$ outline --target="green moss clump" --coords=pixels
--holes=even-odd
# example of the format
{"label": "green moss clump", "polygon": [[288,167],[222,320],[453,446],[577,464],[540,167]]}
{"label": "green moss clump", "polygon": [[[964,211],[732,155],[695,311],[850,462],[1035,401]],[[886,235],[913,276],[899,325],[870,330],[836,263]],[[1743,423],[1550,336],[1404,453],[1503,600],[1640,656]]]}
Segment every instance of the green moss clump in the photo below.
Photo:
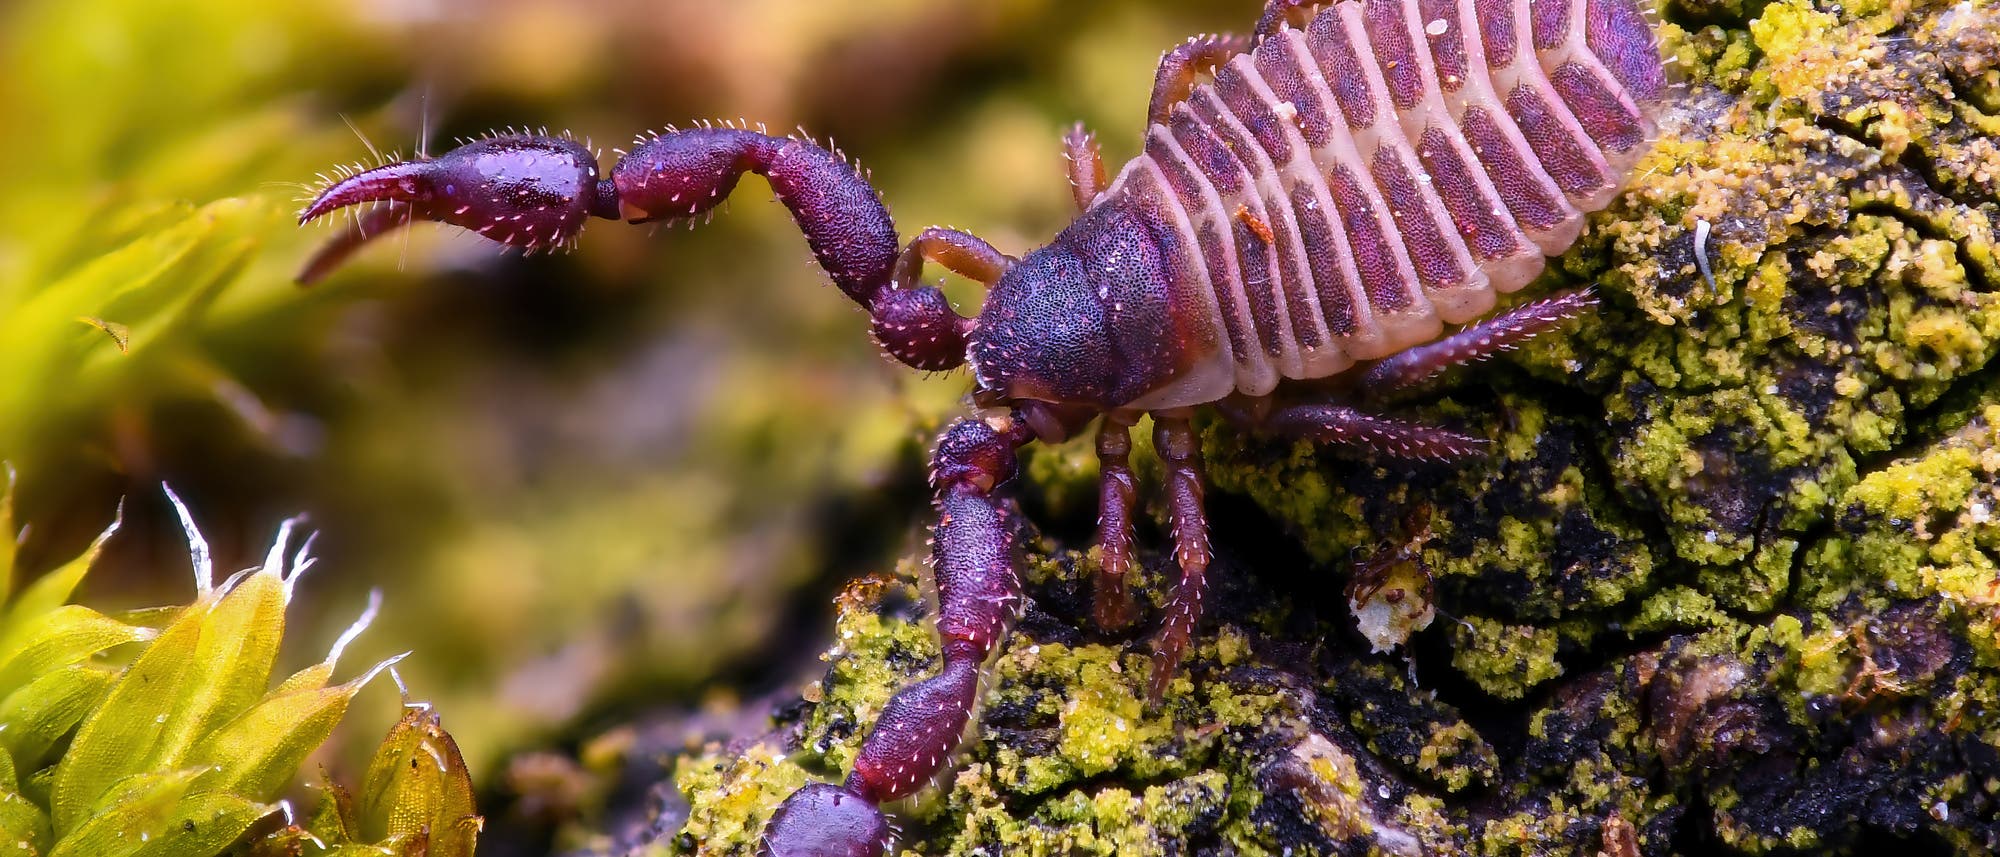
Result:
{"label": "green moss clump", "polygon": [[808,773],[776,748],[762,743],[743,750],[725,753],[720,746],[709,746],[679,759],[674,782],[693,807],[677,836],[687,841],[718,843],[755,843],[781,800],[811,779]]}
{"label": "green moss clump", "polygon": [[[1145,702],[1150,657],[1127,646],[1038,637],[1034,630],[1018,629],[996,659],[978,723],[982,740],[970,744],[942,796],[904,806],[914,849],[923,853],[1141,853],[1192,840],[1223,843],[1246,854],[1276,854],[1303,841],[1323,846],[1351,835],[1406,839],[1410,812],[1377,795],[1356,752],[1313,733],[1313,692],[1294,685],[1262,645],[1263,632],[1226,625],[1192,649],[1161,706]],[[749,853],[772,810],[812,772],[828,777],[850,766],[862,730],[895,689],[934,668],[928,629],[909,615],[917,591],[909,583],[870,577],[851,586],[841,595],[837,646],[811,712],[751,748],[727,752],[714,745],[681,758],[677,782],[690,811],[667,850],[701,842],[703,854]],[[1492,751],[1463,723],[1416,739],[1408,763],[1428,776],[1463,785],[1492,775]],[[1343,691],[1353,705],[1405,712],[1427,710],[1420,694],[1401,680],[1380,675]],[[1079,582],[1080,556],[1034,557],[1031,581],[1047,594]],[[1242,607],[1267,596],[1234,591],[1221,600]],[[790,758],[774,751],[777,741],[801,748]],[[1291,830],[1285,818],[1310,820],[1307,828]]]}
{"label": "green moss clump", "polygon": [[284,795],[295,787],[300,770],[340,726],[357,694],[404,656],[381,661],[344,683],[332,683],[341,653],[375,616],[372,606],[320,662],[272,682],[296,582],[314,564],[309,541],[291,553],[295,519],[283,522],[265,563],[217,583],[205,539],[178,498],[168,495],[181,516],[195,573],[195,598],[189,605],[108,615],[68,601],[123,522],[122,512],[82,555],[16,586],[12,469],[0,466],[0,722],[0,854],[22,857],[97,855],[108,857],[206,857],[244,853],[421,855],[471,857],[481,827],[464,758],[429,704],[404,704],[404,715],[379,745],[357,790],[324,781],[311,817],[296,820]]}

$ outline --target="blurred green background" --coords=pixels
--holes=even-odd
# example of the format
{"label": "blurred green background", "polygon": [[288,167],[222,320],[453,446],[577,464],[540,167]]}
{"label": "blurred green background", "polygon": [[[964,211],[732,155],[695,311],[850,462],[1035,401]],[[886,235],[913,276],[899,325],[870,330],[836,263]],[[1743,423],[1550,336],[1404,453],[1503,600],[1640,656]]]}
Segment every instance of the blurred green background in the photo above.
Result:
{"label": "blurred green background", "polygon": [[[593,223],[574,255],[527,258],[427,225],[380,242],[323,285],[301,290],[290,277],[328,228],[291,225],[299,201],[335,163],[374,162],[367,145],[405,153],[512,124],[565,128],[609,151],[642,130],[704,118],[743,118],[829,137],[871,169],[906,237],[934,222],[966,228],[1017,254],[1048,238],[1070,215],[1057,138],[1076,119],[1100,131],[1112,164],[1134,153],[1158,52],[1191,33],[1248,26],[1255,1],[669,0],[665,2],[251,2],[247,0],[28,0],[0,10],[0,457],[17,468],[26,569],[74,555],[125,496],[128,523],[81,599],[106,609],[188,601],[184,544],[157,485],[169,481],[195,509],[225,570],[253,564],[283,516],[308,513],[323,557],[294,606],[291,663],[314,662],[378,586],[387,598],[383,617],[355,648],[357,662],[413,648],[402,669],[414,693],[438,703],[476,775],[491,786],[509,756],[657,706],[711,705],[808,675],[824,642],[827,594],[848,574],[885,568],[922,538],[922,449],[965,392],[963,376],[919,377],[879,359],[856,308],[827,288],[786,215],[754,179],[714,224],[692,232]],[[372,745],[384,715],[356,728],[351,745]]]}

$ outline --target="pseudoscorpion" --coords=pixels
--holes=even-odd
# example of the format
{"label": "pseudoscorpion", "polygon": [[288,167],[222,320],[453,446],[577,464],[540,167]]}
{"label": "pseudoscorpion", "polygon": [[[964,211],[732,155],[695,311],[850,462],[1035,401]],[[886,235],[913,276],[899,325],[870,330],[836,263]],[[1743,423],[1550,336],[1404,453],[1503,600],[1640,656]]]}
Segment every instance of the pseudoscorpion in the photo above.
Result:
{"label": "pseudoscorpion", "polygon": [[[1443,336],[1444,325],[1475,322],[1578,238],[1585,213],[1607,207],[1649,145],[1667,80],[1651,26],[1636,0],[1270,0],[1251,37],[1196,37],[1166,53],[1156,78],[1143,150],[1108,181],[1094,138],[1079,129],[1064,139],[1080,216],[1047,245],[1016,259],[959,230],[928,228],[903,248],[877,193],[850,163],[808,140],[713,124],[647,137],[601,180],[594,155],[568,138],[514,133],[486,138],[435,157],[380,166],[332,183],[300,215],[305,222],[358,202],[377,202],[307,265],[301,280],[320,278],[363,243],[417,219],[442,221],[528,251],[569,245],[590,216],[640,223],[702,216],[722,201],[746,171],[765,175],[836,286],[870,313],[873,335],[896,360],[926,371],[970,365],[979,415],[955,422],[938,441],[932,475],[939,515],[933,555],[943,662],[938,674],[900,690],[885,706],[844,785],[810,784],[784,801],[762,844],[773,855],[874,855],[890,847],[891,828],[878,805],[914,793],[945,767],[976,706],[980,672],[1021,606],[1017,559],[996,489],[1016,474],[1016,449],[1033,440],[1059,441],[1094,423],[1102,473],[1095,619],[1109,630],[1132,622],[1133,504],[1129,429],[1142,414],[1153,416],[1180,578],[1156,637],[1152,692],[1161,695],[1199,618],[1209,554],[1193,409],[1211,404],[1252,430],[1361,446],[1389,456],[1464,460],[1484,451],[1484,439],[1371,413],[1364,406],[1550,329],[1594,304],[1588,290],[1554,295]],[[918,282],[928,261],[991,287],[977,317],[959,316],[938,288]],[[1280,380],[1351,377],[1344,400],[1279,403]]]}

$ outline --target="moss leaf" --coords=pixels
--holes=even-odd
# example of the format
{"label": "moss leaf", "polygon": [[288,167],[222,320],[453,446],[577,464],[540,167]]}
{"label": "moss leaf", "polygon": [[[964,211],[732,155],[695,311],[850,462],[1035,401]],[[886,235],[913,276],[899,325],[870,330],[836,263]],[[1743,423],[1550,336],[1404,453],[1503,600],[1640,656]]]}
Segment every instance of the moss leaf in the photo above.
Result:
{"label": "moss leaf", "polygon": [[474,809],[471,780],[454,739],[442,729],[438,715],[427,706],[411,706],[383,741],[367,772],[358,817],[360,832],[366,841],[381,842],[398,854],[431,857],[470,857],[483,822]]}
{"label": "moss leaf", "polygon": [[292,686],[300,676],[318,676],[318,670],[303,671],[230,723],[198,742],[189,754],[189,764],[212,767],[211,775],[203,779],[202,787],[273,800],[291,779],[310,753],[325,742],[344,715],[351,700],[360,689],[402,656],[381,662],[353,681],[335,686]]}
{"label": "moss leaf", "polygon": [[325,688],[332,675],[334,664],[329,660],[298,671],[286,679],[272,692],[272,696],[308,691]]}
{"label": "moss leaf", "polygon": [[323,783],[319,788],[320,799],[306,821],[305,829],[321,841],[330,844],[355,842],[358,835],[352,796],[344,786],[328,777],[322,777]]}
{"label": "moss leaf", "polygon": [[76,605],[66,605],[22,623],[21,627],[9,630],[13,650],[0,646],[0,688],[21,687],[47,672],[77,663],[114,646],[152,638],[154,631],[127,625],[88,608]]}
{"label": "moss leaf", "polygon": [[[122,522],[122,503],[119,512],[83,554],[60,567],[42,576],[24,589],[0,615],[0,658],[9,658],[20,649],[22,635],[27,634],[32,621],[52,612],[67,602],[70,596],[101,552],[106,541],[119,530]],[[9,525],[9,551],[11,556],[12,543],[11,525]]]}
{"label": "moss leaf", "polygon": [[58,743],[74,729],[103,699],[116,679],[115,673],[84,665],[73,666],[47,673],[0,699],[0,744],[24,770],[34,770]]}
{"label": "moss leaf", "polygon": [[178,755],[200,738],[248,710],[267,690],[285,628],[285,585],[274,565],[268,565],[227,592],[201,622],[202,633],[190,669],[190,680],[178,696],[170,743]]}
{"label": "moss leaf", "polygon": [[271,807],[228,794],[214,793],[189,794],[194,784],[206,771],[191,767],[183,770],[137,774],[114,784],[75,830],[62,837],[49,857],[206,857],[220,852],[245,834],[252,825],[275,810]]}
{"label": "moss leaf", "polygon": [[0,857],[20,857],[24,855],[40,855],[45,851],[50,835],[48,818],[39,806],[21,794],[15,769],[9,755],[0,752]]}
{"label": "moss leaf", "polygon": [[117,782],[154,766],[167,720],[174,715],[176,690],[185,685],[201,632],[201,621],[207,606],[199,603],[184,610],[181,619],[171,624],[113,686],[103,704],[94,710],[78,731],[74,742],[57,767],[52,794],[52,814],[57,831],[67,833],[84,821],[90,808]]}
{"label": "moss leaf", "polygon": [[46,853],[51,833],[48,818],[38,805],[11,789],[0,789],[0,857],[38,857]]}
{"label": "moss leaf", "polygon": [[277,807],[256,802],[237,795],[211,792],[190,795],[175,804],[167,815],[165,824],[153,840],[130,853],[139,857],[208,857],[225,854],[231,845],[241,840],[261,821],[279,811]]}

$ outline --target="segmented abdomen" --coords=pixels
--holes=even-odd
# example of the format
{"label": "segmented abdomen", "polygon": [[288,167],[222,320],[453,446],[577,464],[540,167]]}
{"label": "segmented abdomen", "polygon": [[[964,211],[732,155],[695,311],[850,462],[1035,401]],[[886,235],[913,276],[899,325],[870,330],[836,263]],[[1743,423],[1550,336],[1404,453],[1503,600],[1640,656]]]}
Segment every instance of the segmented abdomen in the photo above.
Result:
{"label": "segmented abdomen", "polygon": [[[1583,213],[1608,206],[1650,141],[1666,79],[1650,26],[1634,0],[1349,0],[1322,9],[1304,30],[1284,29],[1231,61],[1147,134],[1145,152],[1126,166],[1106,200],[1143,208],[1186,234],[1184,276],[1200,279],[1175,293],[1215,299],[1185,302],[1176,312],[1210,313],[1232,373],[1212,364],[1187,376],[1261,396],[1282,378],[1318,378],[1436,337],[1443,322],[1462,323],[1490,311],[1496,293],[1518,290],[1579,235]],[[1176,385],[1142,403],[1157,407],[1211,400],[1229,392]]]}

